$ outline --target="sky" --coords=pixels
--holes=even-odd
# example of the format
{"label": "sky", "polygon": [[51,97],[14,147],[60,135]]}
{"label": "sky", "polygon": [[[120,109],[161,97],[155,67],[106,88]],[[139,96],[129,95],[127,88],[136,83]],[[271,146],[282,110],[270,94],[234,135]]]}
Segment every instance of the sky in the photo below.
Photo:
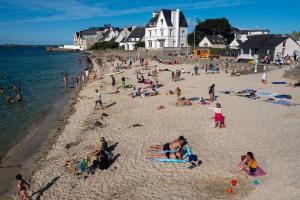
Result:
{"label": "sky", "polygon": [[178,8],[182,10],[189,24],[189,31],[192,32],[194,26],[196,17],[202,20],[210,18],[218,18],[223,17],[227,18],[232,26],[245,29],[268,29],[273,33],[290,33],[293,31],[300,31],[300,19],[299,0],[126,0],[40,0],[0,0],[0,44],[34,44],[38,45],[45,44],[73,44],[73,33],[90,27],[104,26],[102,24],[111,24],[116,27],[124,27],[132,25],[145,26],[152,16],[152,10],[169,9],[174,9]]}

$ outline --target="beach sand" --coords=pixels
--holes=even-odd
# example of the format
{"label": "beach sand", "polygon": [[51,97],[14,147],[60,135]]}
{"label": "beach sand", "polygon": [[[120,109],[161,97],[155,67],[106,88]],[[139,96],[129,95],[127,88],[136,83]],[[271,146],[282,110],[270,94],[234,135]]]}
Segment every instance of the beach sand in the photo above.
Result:
{"label": "beach sand", "polygon": [[[48,199],[171,199],[279,199],[291,200],[298,199],[300,195],[300,163],[299,154],[300,106],[289,106],[275,105],[265,102],[261,99],[255,100],[218,93],[222,90],[239,90],[245,88],[259,89],[274,92],[290,94],[293,102],[300,103],[300,95],[299,88],[293,88],[282,85],[262,84],[260,80],[261,74],[253,74],[236,77],[231,77],[223,72],[219,74],[204,74],[202,70],[200,75],[182,74],[184,80],[177,82],[171,82],[170,72],[160,72],[158,80],[165,86],[159,89],[160,95],[152,97],[138,98],[132,98],[128,96],[131,90],[120,89],[120,94],[112,94],[111,77],[102,75],[110,72],[110,66],[107,62],[100,66],[94,61],[94,68],[97,69],[98,81],[87,84],[79,93],[74,114],[70,116],[64,129],[44,159],[40,161],[40,167],[31,178],[31,187],[30,194],[42,189],[43,193],[35,194],[33,198]],[[189,169],[187,164],[153,162],[146,159],[149,146],[157,144],[163,144],[171,141],[183,134],[187,138],[194,153],[203,161],[202,165],[193,169]],[[114,155],[120,155],[108,170],[96,170],[94,175],[89,175],[86,179],[82,176],[75,176],[64,168],[65,161],[69,159],[79,160],[95,150],[95,146],[100,143],[100,137],[105,137],[110,145],[115,144]],[[175,90],[178,85],[182,90],[182,97],[203,97],[208,98],[208,88],[213,82],[216,86],[217,102],[221,102],[223,114],[226,118],[226,127],[222,129],[210,128],[214,112],[206,108],[215,106],[215,104],[208,106],[196,104],[184,107],[175,106],[176,95],[166,95],[167,90]],[[253,178],[240,174],[229,173],[240,160],[240,156],[248,151],[253,151],[258,163],[268,173],[263,177],[259,177],[260,185],[256,186],[252,185]],[[143,87],[142,83],[137,85],[134,72],[137,68],[133,68],[115,76],[119,86],[122,75],[128,77],[127,83]],[[268,71],[268,81],[290,81],[281,77],[285,68]],[[95,89],[100,89],[104,106],[112,105],[104,110],[94,110],[95,100]],[[159,69],[168,68],[172,70],[184,68],[185,71],[191,71],[192,65],[165,65],[159,64]],[[231,179],[237,179],[238,185],[233,188],[233,193],[227,194]],[[163,105],[166,109],[156,110],[158,105]],[[95,122],[102,122],[102,127],[95,126]],[[137,127],[132,127],[133,123],[144,125]],[[19,199],[16,194],[11,199]],[[146,76],[148,71],[141,70]],[[109,114],[103,118],[102,113]],[[65,148],[68,143],[70,148]]]}

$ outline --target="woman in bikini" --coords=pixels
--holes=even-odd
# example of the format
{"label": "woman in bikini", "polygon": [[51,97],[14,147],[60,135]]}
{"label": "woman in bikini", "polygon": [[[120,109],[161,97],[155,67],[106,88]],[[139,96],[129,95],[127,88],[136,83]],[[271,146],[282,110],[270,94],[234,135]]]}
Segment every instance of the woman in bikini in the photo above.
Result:
{"label": "woman in bikini", "polygon": [[19,174],[16,176],[17,184],[17,190],[20,196],[20,199],[23,200],[28,200],[29,198],[28,193],[27,195],[27,191],[30,187],[30,185],[22,178],[21,174]]}

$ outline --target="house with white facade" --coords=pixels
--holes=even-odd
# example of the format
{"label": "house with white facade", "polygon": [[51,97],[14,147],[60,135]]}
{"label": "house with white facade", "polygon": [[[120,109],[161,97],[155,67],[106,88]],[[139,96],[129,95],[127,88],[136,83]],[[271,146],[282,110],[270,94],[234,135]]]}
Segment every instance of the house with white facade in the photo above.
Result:
{"label": "house with white facade", "polygon": [[226,48],[226,44],[224,38],[221,36],[216,35],[216,36],[211,35],[207,35],[200,41],[199,46],[201,48]]}
{"label": "house with white facade", "polygon": [[134,26],[132,27],[130,27],[122,29],[118,36],[115,38],[115,42],[118,42],[119,44],[119,46],[123,46],[125,45],[124,41],[125,43],[125,40],[129,35],[134,28],[137,28]]}
{"label": "house with white facade", "polygon": [[113,27],[109,24],[107,25],[102,26],[104,27],[92,27],[88,29],[83,30],[74,34],[74,46],[79,46],[79,49],[82,50],[86,50],[92,46],[97,42],[104,41],[109,41],[115,38],[119,35],[120,31],[120,29],[115,27]]}
{"label": "house with white facade", "polygon": [[233,50],[237,50],[241,47],[240,46],[243,42],[240,40],[235,39],[229,44],[229,48]]}
{"label": "house with white facade", "polygon": [[291,56],[295,55],[299,55],[300,49],[300,45],[293,39],[289,36],[283,35],[275,35],[269,34],[271,35],[262,35],[248,36],[248,40],[241,44],[240,49],[241,47],[241,53],[237,60],[246,58],[249,59],[253,59],[257,57],[257,58],[262,59],[266,57],[267,56],[269,56],[271,61],[272,61],[277,57],[282,58],[288,55]]}
{"label": "house with white facade", "polygon": [[159,12],[154,11],[152,14],[152,17],[146,26],[145,33],[145,49],[153,49],[174,48],[178,48],[187,47],[187,43],[188,25],[183,12],[178,9],[174,10],[161,9]]}
{"label": "house with white facade", "polygon": [[136,43],[145,41],[145,28],[143,27],[138,27],[134,28],[127,38],[124,40],[125,50],[134,50],[136,49],[135,45]]}

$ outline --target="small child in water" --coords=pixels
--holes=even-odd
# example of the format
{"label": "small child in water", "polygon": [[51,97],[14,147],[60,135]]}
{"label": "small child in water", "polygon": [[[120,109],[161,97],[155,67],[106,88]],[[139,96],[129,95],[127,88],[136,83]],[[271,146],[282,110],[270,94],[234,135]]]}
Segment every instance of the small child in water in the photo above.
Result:
{"label": "small child in water", "polygon": [[223,128],[225,127],[224,122],[224,120],[221,109],[221,105],[220,103],[216,103],[216,108],[207,108],[209,109],[213,109],[215,113],[214,120],[215,118],[215,127],[216,129],[219,125],[219,128]]}
{"label": "small child in water", "polygon": [[29,198],[28,193],[27,195],[27,191],[30,187],[30,185],[23,179],[21,174],[17,174],[19,175],[16,175],[17,185],[17,190],[20,196],[20,199],[23,200],[28,200]]}

